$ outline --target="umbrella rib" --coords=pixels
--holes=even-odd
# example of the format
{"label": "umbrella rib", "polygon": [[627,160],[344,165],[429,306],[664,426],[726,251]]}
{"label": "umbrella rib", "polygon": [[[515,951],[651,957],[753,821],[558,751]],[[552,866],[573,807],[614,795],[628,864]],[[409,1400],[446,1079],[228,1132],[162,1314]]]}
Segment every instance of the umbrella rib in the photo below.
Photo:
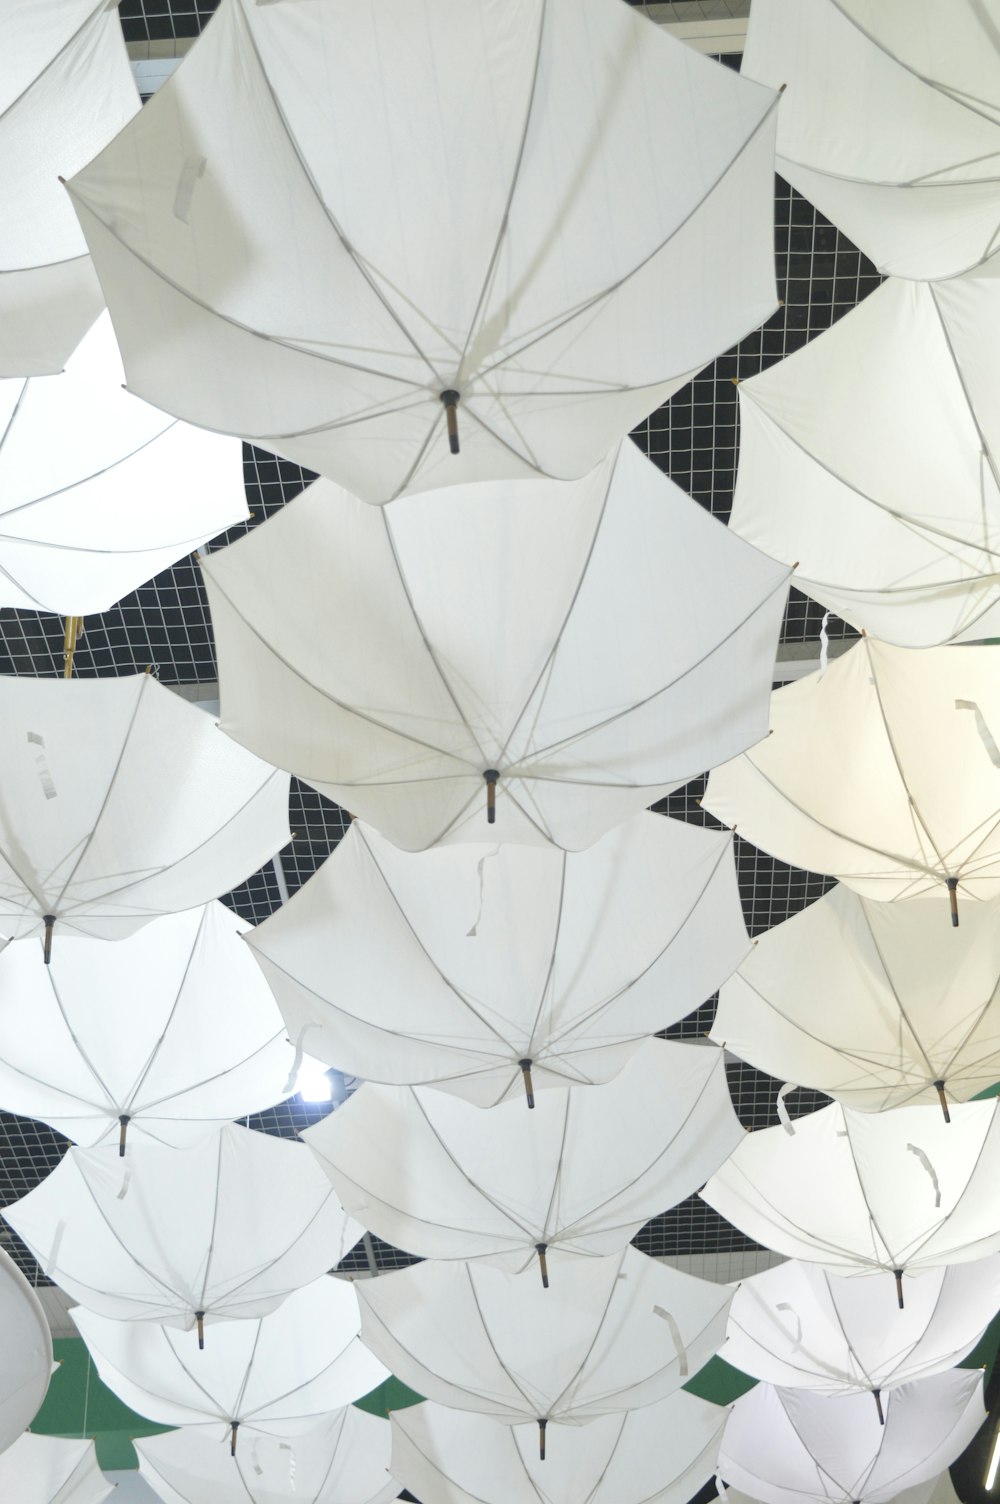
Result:
{"label": "umbrella rib", "polygon": [[483,1332],[499,1369],[520,1396],[531,1420],[537,1418],[537,1410],[529,1394],[503,1359],[494,1341],[492,1332],[483,1312],[473,1275],[472,1267],[467,1261],[464,1265],[464,1273],[469,1286]]}
{"label": "umbrella rib", "polygon": [[885,957],[876,938],[867,910],[862,902],[862,912],[873,948],[902,1019],[923,1059],[929,1073],[933,1078],[934,1068],[900,995]]}
{"label": "umbrella rib", "polygon": [[[47,970],[45,979],[49,985],[56,1007],[79,1057],[89,1072],[94,1082],[105,1095],[109,1107],[116,1110],[118,1105],[113,1094],[95,1065],[71,1024],[60,993],[57,976],[51,967]],[[14,1067],[18,1074],[44,1085],[51,1085],[23,1071],[18,1067]],[[71,1094],[76,1101],[82,1100],[75,1091]],[[10,1067],[10,1062],[4,1061],[5,1066]],[[92,1105],[99,1110],[97,1103],[85,1105]]]}
{"label": "umbrella rib", "polygon": [[466,357],[479,323],[498,263],[501,249],[507,234],[509,218],[523,163],[528,135],[533,117],[548,10],[548,0],[539,0],[539,22],[532,74],[524,120],[510,183],[493,248],[459,359],[457,369],[456,385],[461,387]]}
{"label": "umbrella rib", "polygon": [[[627,1410],[620,1413],[618,1431],[600,1473],[583,1504],[591,1504],[608,1474],[621,1444],[631,1411]],[[654,1500],[663,1498],[663,1493],[659,1490],[640,1504],[653,1504]]]}
{"label": "umbrella rib", "polygon": [[[534,1233],[514,1212],[503,1205],[494,1194],[478,1184],[457,1160],[427,1113],[415,1090],[410,1088],[410,1093],[433,1138],[439,1145],[446,1158],[458,1172],[461,1177],[470,1187],[530,1240],[534,1240]],[[400,1208],[395,1208],[410,1219],[411,1214]],[[422,1221],[427,1220],[429,1225],[440,1225],[434,1223],[430,1223],[428,1219],[418,1218]],[[496,1233],[491,1233],[491,1237],[496,1237]]]}
{"label": "umbrella rib", "polygon": [[932,283],[928,283],[927,287],[940,327],[945,346],[948,352],[955,375],[960,387],[981,445],[981,452],[986,459],[995,483],[1000,488],[1000,479],[993,455],[978,417],[971,393],[959,363],[953,342]]}
{"label": "umbrella rib", "polygon": [[896,1265],[905,1265],[906,1257],[902,1252],[894,1253],[870,1204],[863,1178],[858,1164],[846,1114],[842,1111],[846,1142],[857,1182],[872,1228],[889,1256]]}
{"label": "umbrella rib", "polygon": [[235,7],[244,25],[244,30],[264,84],[298,166],[322,213],[327,220],[345,251],[371,292],[384,309],[405,339],[430,372],[435,382],[440,383],[442,378],[414,335],[382,291],[324,199],[317,182],[300,149],[299,145],[268,74],[255,37],[241,5]]}
{"label": "umbrella rib", "polygon": [[[176,1304],[180,1297],[180,1291],[170,1285],[153,1270],[149,1268],[127,1245],[111,1222],[97,1198],[89,1181],[80,1173],[80,1179],[102,1223],[129,1260]],[[82,1280],[73,1282],[99,1294],[116,1298],[136,1299],[136,1297],[123,1296],[120,1290],[103,1290]],[[153,1292],[147,1292],[144,1299],[151,1304]]]}
{"label": "umbrella rib", "polygon": [[[586,1350],[577,1364],[575,1370],[549,1407],[550,1414],[554,1413],[572,1387],[580,1384],[586,1376],[585,1371],[604,1328],[618,1285],[618,1279],[622,1277],[621,1268],[629,1250],[627,1246],[619,1255],[615,1276],[609,1281],[607,1295],[601,1314],[595,1325]],[[612,1393],[617,1395],[632,1387],[632,1385],[622,1385]],[[568,1403],[567,1411],[571,1410]]]}
{"label": "umbrella rib", "polygon": [[[139,1112],[145,1115],[182,1095],[187,1095],[204,1087],[211,1083],[228,1077],[259,1056],[266,1052],[286,1034],[283,1026],[262,1043],[238,1060],[192,1082],[181,1092],[171,1092],[154,1099],[148,1100],[139,1108]],[[190,1121],[184,1114],[177,1120],[157,1112],[156,1116],[162,1121]]]}
{"label": "umbrella rib", "polygon": [[733,168],[766,124],[778,105],[780,96],[776,93],[757,123],[735,153],[684,216],[652,250],[612,284],[587,298],[558,318],[543,330],[477,372],[477,378],[482,379],[509,362],[518,358],[527,350],[559,330],[610,297],[654,260],[698,212]]}
{"label": "umbrella rib", "polygon": [[[21,102],[87,29],[96,14],[107,8],[106,0],[97,0],[88,14],[80,24],[58,48],[37,74],[34,74],[27,84],[0,112],[0,120],[6,118]],[[78,260],[86,258],[78,256],[66,259]],[[21,268],[15,268],[10,271],[21,270]],[[51,265],[62,263],[47,263]]]}
{"label": "umbrella rib", "polygon": [[484,760],[487,755],[470,723],[449,679],[445,673],[435,648],[432,644],[419,614],[396,545],[388,515],[388,508],[383,506],[380,510],[380,518],[384,526],[386,538],[400,584],[413,620],[428,656],[466,734]]}
{"label": "umbrella rib", "polygon": [[[562,1185],[561,1181],[568,1136],[570,1114],[572,1109],[572,1095],[568,1089],[564,1097],[563,1117],[559,1149],[553,1172],[548,1204],[545,1211],[542,1226],[542,1241],[548,1244],[554,1239],[549,1226],[550,1220],[559,1216],[558,1208],[561,1200]],[[555,1236],[562,1240],[567,1230],[563,1227],[556,1226]]]}
{"label": "umbrella rib", "polygon": [[896,745],[884,704],[870,645],[871,640],[867,636],[862,639],[867,659],[876,701],[884,733],[901,786],[906,795],[908,805],[915,828],[914,833],[919,838],[918,826],[923,832],[940,868],[947,873],[946,857],[940,849],[911,792],[903,769],[901,757]]}
{"label": "umbrella rib", "polygon": [[528,1034],[527,1050],[530,1057],[535,1053],[535,1035],[539,1025],[551,983],[560,942],[566,889],[567,854],[564,849],[560,855],[560,883],[557,910],[552,932],[552,942],[548,964],[539,994],[537,1006]]}
{"label": "umbrella rib", "polygon": [[216,1169],[213,1200],[213,1205],[208,1237],[199,1307],[204,1311],[206,1307],[206,1300],[211,1264],[214,1252],[216,1231],[218,1220],[221,1188],[222,1168],[221,1161],[222,1157],[223,1135],[219,1133],[216,1143]]}
{"label": "umbrella rib", "polygon": [[8,421],[0,435],[0,453],[14,425],[28,391],[31,378],[25,378],[22,382],[20,391],[11,411]]}
{"label": "umbrella rib", "polygon": [[128,1106],[133,1105],[137,1094],[142,1087],[155,1061],[157,1054],[176,1015],[182,994],[193,963],[195,953],[204,928],[207,911],[207,905],[202,912],[193,942],[188,952],[187,958],[166,1020],[158,1038],[154,1043],[146,1061],[132,1087],[128,1100]]}

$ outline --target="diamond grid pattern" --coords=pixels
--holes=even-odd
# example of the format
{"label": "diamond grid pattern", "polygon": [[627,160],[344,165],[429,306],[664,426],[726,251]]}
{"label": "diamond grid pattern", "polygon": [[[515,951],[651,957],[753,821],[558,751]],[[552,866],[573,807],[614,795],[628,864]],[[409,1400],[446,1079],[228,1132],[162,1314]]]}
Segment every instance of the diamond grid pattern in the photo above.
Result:
{"label": "diamond grid pattern", "polygon": [[[880,283],[873,265],[780,177],[776,182],[775,226],[780,307],[770,321],[723,355],[637,429],[633,437],[655,462],[707,510],[726,520],[731,506],[739,439],[736,382],[764,369],[826,329]],[[209,612],[196,561],[187,557],[99,617],[88,617],[74,662],[81,677],[139,672],[151,664],[164,684],[213,684],[216,668]],[[280,868],[271,863],[224,898],[247,921],[259,923],[302,885],[334,848],[348,826],[348,816],[333,803],[293,779],[290,806],[293,841],[280,855]],[[747,925],[754,936],[802,909],[832,885],[829,879],[784,866],[736,837],[737,869]],[[648,1223],[635,1241],[645,1252],[662,1256],[736,1252],[756,1246],[695,1197]],[[45,1125],[0,1112],[0,1206],[26,1193],[56,1166],[68,1143]],[[52,615],[0,609],[0,674],[61,675],[63,622]],[[260,523],[300,492],[312,477],[298,466],[245,444],[244,465],[251,520],[210,544],[217,548]],[[121,0],[119,8],[126,40],[141,42],[197,36],[218,0]],[[757,1129],[777,1121],[774,1104],[779,1083],[735,1060],[727,1067],[734,1104],[744,1126]],[[247,1120],[251,1127],[290,1137],[330,1109],[294,1099]],[[344,1272],[367,1273],[401,1267],[413,1259],[368,1236],[340,1266]],[[815,639],[823,611],[794,590],[783,626],[783,641],[796,644]],[[703,778],[663,800],[657,810],[699,824],[717,825],[700,806]],[[711,1027],[715,998],[666,1032],[672,1038],[698,1038]],[[49,1282],[12,1233],[4,1230],[0,1239],[35,1283]],[[697,0],[704,15],[742,15],[747,10],[742,0]],[[812,1110],[826,1099],[800,1089],[787,1100],[792,1116]],[[853,637],[853,630],[831,617],[830,637]],[[738,56],[721,60],[738,68]]]}

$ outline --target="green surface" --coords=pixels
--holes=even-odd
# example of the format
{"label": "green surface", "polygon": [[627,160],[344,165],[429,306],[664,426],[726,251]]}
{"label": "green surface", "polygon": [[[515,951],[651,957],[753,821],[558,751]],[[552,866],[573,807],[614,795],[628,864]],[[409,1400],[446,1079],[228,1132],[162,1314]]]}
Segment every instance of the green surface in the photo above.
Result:
{"label": "green surface", "polygon": [[422,1402],[423,1397],[412,1390],[396,1377],[391,1376],[367,1395],[355,1402],[357,1408],[380,1417],[387,1417],[390,1410],[400,1410]]}
{"label": "green surface", "polygon": [[756,1385],[759,1381],[734,1367],[716,1355],[698,1373],[683,1386],[684,1390],[700,1398],[721,1406],[727,1405]]}
{"label": "green surface", "polygon": [[59,1366],[53,1374],[45,1400],[32,1425],[32,1431],[53,1436],[78,1438],[87,1437],[94,1439],[100,1464],[104,1469],[125,1469],[138,1467],[137,1458],[131,1443],[132,1437],[158,1434],[169,1428],[155,1424],[134,1413],[104,1386],[81,1338],[54,1339],[54,1355]]}

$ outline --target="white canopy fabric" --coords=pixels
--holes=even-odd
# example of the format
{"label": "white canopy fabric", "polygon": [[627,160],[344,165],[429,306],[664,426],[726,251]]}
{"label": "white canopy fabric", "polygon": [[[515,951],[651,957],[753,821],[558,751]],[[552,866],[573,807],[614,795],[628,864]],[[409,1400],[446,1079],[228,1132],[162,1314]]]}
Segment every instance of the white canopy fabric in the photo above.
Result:
{"label": "white canopy fabric", "polygon": [[741,1282],[730,1309],[727,1339],[721,1355],[737,1369],[773,1384],[831,1395],[871,1391],[883,1407],[882,1392],[951,1368],[972,1350],[1000,1306],[1000,1258],[994,1256],[963,1265],[933,1269],[908,1282],[906,1307],[901,1313],[887,1298],[882,1277],[838,1278],[813,1265],[791,1260]]}
{"label": "white canopy fabric", "polygon": [[428,1089],[364,1085],[338,1111],[301,1134],[332,1180],[347,1209],[387,1242],[421,1256],[439,1259],[482,1258],[513,1273],[556,1253],[598,1258],[622,1250],[647,1219],[689,1196],[745,1137],[729,1098],[722,1050],[654,1039],[645,1042],[616,1079],[601,1088],[543,1092],[530,1115],[516,1099],[484,1112],[448,1094]]}
{"label": "white canopy fabric", "polygon": [[146,675],[63,682],[15,677],[0,679],[0,773],[5,794],[0,819],[0,933],[16,938],[52,933],[114,939],[130,934],[155,916],[206,903],[242,880],[289,840],[287,812],[288,778],[231,743],[207,715]]}
{"label": "white canopy fabric", "polygon": [[546,1458],[539,1460],[536,1425],[505,1427],[488,1418],[427,1403],[392,1412],[392,1472],[416,1497],[440,1504],[684,1504],[711,1476],[728,1411],[681,1391],[656,1404],[595,1420],[583,1427],[551,1426]]}
{"label": "white canopy fabric", "polygon": [[215,1443],[228,1440],[235,1456],[240,1433],[246,1433],[252,1466],[252,1440],[258,1435],[282,1438],[299,1436],[329,1419],[330,1412],[373,1390],[389,1375],[360,1342],[358,1304],[352,1284],[326,1275],[291,1295],[280,1309],[258,1319],[228,1323],[217,1329],[203,1352],[198,1350],[194,1336],[165,1326],[113,1320],[78,1307],[71,1313],[104,1382],[125,1404],[147,1418],[168,1425],[203,1428]]}
{"label": "white canopy fabric", "polygon": [[93,1441],[72,1439],[26,1433],[20,1436],[0,1454],[0,1489],[4,1498],[18,1504],[99,1504],[113,1493],[115,1485],[105,1477],[99,1467]]}
{"label": "white canopy fabric", "polygon": [[0,1359],[0,1459],[32,1421],[44,1400],[53,1366],[53,1350],[49,1326],[37,1296],[11,1258],[0,1249],[0,1330],[3,1334],[2,1355]]}
{"label": "white canopy fabric", "polygon": [[[630,428],[775,308],[772,188],[775,95],[692,52],[613,0],[440,0],[433,8],[385,0],[375,10],[344,0],[300,7],[225,0],[197,48],[127,130],[74,179],[69,189],[108,292],[131,388],[176,415],[258,441],[378,502],[411,490],[479,479],[583,475]],[[459,456],[449,453],[444,396],[457,402]]]}
{"label": "white canopy fabric", "polygon": [[185,1149],[137,1143],[123,1166],[114,1145],[88,1150],[70,1149],[54,1172],[26,1196],[4,1209],[4,1217],[28,1245],[47,1274],[81,1304],[108,1317],[135,1322],[158,1322],[187,1331],[219,1321],[227,1322],[272,1312],[293,1290],[311,1282],[339,1262],[363,1232],[346,1214],[314,1160],[301,1146],[231,1124],[208,1140]]}
{"label": "white canopy fabric", "polygon": [[737,974],[723,985],[711,1038],[773,1077],[818,1089],[858,1110],[881,1111],[909,1103],[966,1101],[1000,1080],[1000,899],[963,906],[960,928],[943,927],[941,899],[929,897],[898,905],[863,899],[841,884],[809,907],[760,937]]}
{"label": "white canopy fabric", "polygon": [[[1000,735],[1000,653],[991,647],[956,647],[909,651],[866,638],[827,667],[773,694],[770,738],[711,773],[703,806],[746,839],[794,866],[835,875],[865,897],[881,900],[904,899],[949,890],[956,924],[963,898],[982,899],[1000,895],[1000,755],[993,731]],[[947,907],[942,903],[938,932],[947,927]]]}
{"label": "white canopy fabric", "polygon": [[964,277],[933,285],[891,280],[811,344],[739,387],[741,424],[740,461],[731,526],[756,547],[795,566],[795,584],[852,624],[897,645],[917,647],[1000,636],[1000,438],[994,353],[1000,332],[999,257]]}
{"label": "white canopy fabric", "polygon": [[191,1145],[234,1118],[266,1108],[292,1094],[295,1057],[271,993],[240,937],[251,927],[217,901],[204,907],[162,917],[115,945],[84,938],[54,949],[50,967],[39,967],[35,942],[12,941],[0,955],[0,1102],[5,1110],[40,1119],[83,1146],[148,1139],[180,1147]]}
{"label": "white canopy fabric", "polygon": [[978,263],[996,249],[1000,230],[1000,82],[997,67],[997,14],[994,4],[959,0],[942,7],[936,0],[755,0],[742,65],[748,76],[786,89],[779,115],[777,170],[850,237],[883,272],[919,279],[949,277]]}
{"label": "white canopy fabric", "polygon": [[388,1504],[399,1496],[400,1485],[388,1476],[391,1439],[389,1422],[350,1405],[335,1412],[304,1435],[282,1440],[257,1435],[251,1448],[239,1449],[234,1460],[213,1436],[185,1428],[162,1435],[135,1440],[140,1474],[165,1504],[287,1504],[291,1498],[301,1504]]}
{"label": "white canopy fabric", "polygon": [[884,1504],[911,1487],[932,1481],[966,1448],[985,1418],[982,1371],[957,1369],[892,1390],[884,1399],[885,1421],[882,1425],[868,1395],[848,1395],[834,1399],[799,1389],[777,1389],[762,1383],[739,1398],[732,1407],[719,1454],[719,1472],[726,1481],[762,1504]]}
{"label": "white canopy fabric", "polygon": [[0,10],[0,193],[5,209],[0,227],[0,377],[39,375],[58,371],[105,304],[103,296],[70,200],[58,179],[74,174],[126,124],[140,109],[116,8],[101,0],[32,0],[29,5],[10,0]]}
{"label": "white canopy fabric", "polygon": [[[700,1193],[708,1204],[765,1247],[820,1265],[837,1274],[859,1274],[882,1270],[896,1273],[898,1300],[903,1301],[902,1274],[981,1259],[1000,1250],[1000,1215],[992,1189],[1000,1172],[1000,1126],[997,1101],[966,1103],[952,1108],[950,1125],[934,1107],[902,1107],[885,1114],[858,1113],[836,1104],[796,1120],[790,1134],[781,1125],[749,1134]],[[891,1305],[890,1289],[884,1286],[886,1303]]]}
{"label": "white canopy fabric", "polygon": [[243,540],[203,560],[220,664],[223,727],[234,739],[293,772],[410,851],[447,841],[488,840],[488,800],[495,793],[498,839],[580,849],[672,789],[763,737],[788,571],[731,535],[626,441],[577,484],[542,481],[446,489],[379,512],[322,480]]}
{"label": "white canopy fabric", "polygon": [[713,993],[749,950],[729,836],[642,812],[578,855],[513,845],[465,845],[412,854],[402,852],[357,820],[329,860],[293,898],[246,938],[277,1000],[290,1035],[313,1055],[370,1082],[434,1085],[483,1107],[542,1088],[605,1082],[619,1071],[643,1039],[685,1016]]}
{"label": "white canopy fabric", "polygon": [[575,1423],[656,1402],[677,1390],[718,1351],[724,1340],[732,1290],[679,1272],[629,1247],[608,1258],[569,1261],[546,1292],[532,1271],[514,1275],[479,1264],[428,1261],[387,1277],[357,1282],[362,1314],[362,1340],[405,1384],[430,1400],[487,1415],[510,1426],[538,1421],[543,1437],[549,1423]]}
{"label": "white canopy fabric", "polygon": [[[59,376],[0,381],[0,605],[81,615],[108,610],[119,599],[210,537],[247,518],[240,443],[171,419],[122,390],[123,369],[107,314],[97,320]],[[0,308],[4,279],[0,273]]]}
{"label": "white canopy fabric", "polygon": [[[946,1469],[939,1477],[903,1490],[895,1495],[895,1504],[961,1504],[951,1480],[950,1472]],[[731,1486],[725,1492],[726,1504],[755,1504],[747,1496]]]}

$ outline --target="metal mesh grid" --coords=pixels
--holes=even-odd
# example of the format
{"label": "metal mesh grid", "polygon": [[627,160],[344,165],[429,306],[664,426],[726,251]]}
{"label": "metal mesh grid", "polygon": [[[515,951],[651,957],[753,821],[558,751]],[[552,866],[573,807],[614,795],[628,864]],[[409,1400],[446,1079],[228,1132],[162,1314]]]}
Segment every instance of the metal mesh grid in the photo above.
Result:
{"label": "metal mesh grid", "polygon": [[[717,517],[729,518],[738,452],[738,412],[735,382],[761,371],[821,332],[880,284],[875,268],[795,191],[778,178],[775,202],[779,295],[784,301],[772,319],[725,354],[639,427],[633,436],[659,467]],[[75,661],[80,676],[134,673],[152,664],[164,684],[212,683],[217,674],[206,596],[194,561],[188,557],[100,616],[88,617]],[[224,899],[249,922],[260,923],[307,880],[343,836],[349,818],[335,805],[293,779],[290,807],[293,842],[281,853],[280,870],[271,863]],[[736,861],[745,915],[751,934],[758,934],[803,908],[832,885],[828,878],[792,869],[736,838]],[[635,1241],[647,1253],[664,1256],[735,1252],[756,1246],[693,1197],[647,1225]],[[0,1113],[0,1204],[5,1205],[30,1190],[59,1162],[67,1142],[42,1124]],[[62,621],[54,616],[0,609],[0,673],[58,676],[62,671]],[[139,42],[198,35],[217,0],[120,0],[125,39]],[[312,477],[300,467],[245,445],[244,466],[252,528],[300,492]],[[778,1083],[738,1061],[727,1067],[735,1108],[747,1128],[773,1124]],[[330,1109],[294,1100],[247,1120],[259,1130],[289,1137]],[[400,1267],[414,1260],[370,1236],[343,1261],[342,1272],[363,1274]],[[815,639],[823,611],[793,590],[782,634],[787,643]],[[718,824],[700,808],[701,778],[656,806],[666,814],[714,827]],[[700,1037],[712,1026],[715,998],[666,1033],[679,1038]],[[702,14],[745,14],[744,0],[696,0]],[[0,1235],[31,1279],[48,1282],[13,1236]],[[821,1095],[797,1091],[787,1101],[793,1116],[821,1104]],[[831,618],[830,636],[854,635],[845,625]],[[212,543],[213,549],[247,531],[242,525]],[[738,67],[739,57],[722,60]]]}

